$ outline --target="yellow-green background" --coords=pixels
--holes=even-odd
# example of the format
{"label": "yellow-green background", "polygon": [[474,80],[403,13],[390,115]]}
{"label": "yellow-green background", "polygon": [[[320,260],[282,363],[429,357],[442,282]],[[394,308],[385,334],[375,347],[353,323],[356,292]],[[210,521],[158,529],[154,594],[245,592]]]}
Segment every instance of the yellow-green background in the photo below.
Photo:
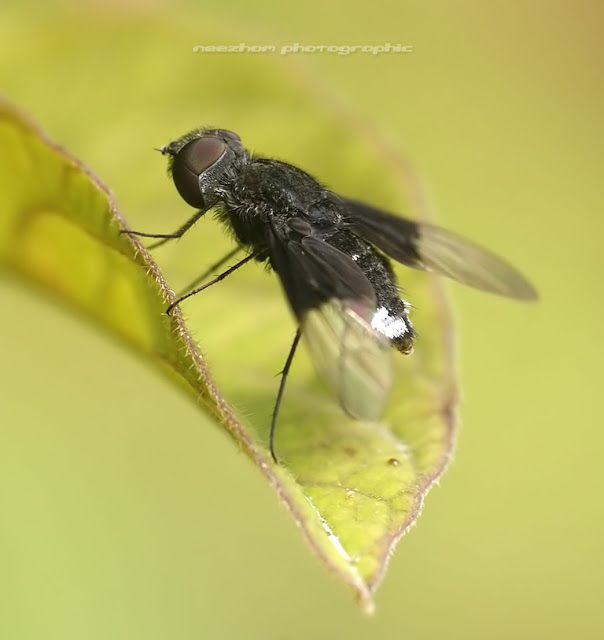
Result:
{"label": "yellow-green background", "polygon": [[[154,226],[173,227],[172,209],[181,207],[153,155],[140,166],[124,167],[119,158],[124,146],[153,147],[203,121],[205,105],[171,103],[153,74],[165,61],[147,41],[138,60],[127,40],[141,21],[171,51],[170,65],[181,55],[190,66],[191,48],[212,33],[216,44],[381,44],[388,42],[414,45],[413,54],[310,54],[274,58],[274,65],[381,132],[416,165],[439,222],[496,249],[529,273],[543,296],[538,306],[517,305],[450,285],[459,326],[458,341],[462,391],[461,426],[454,464],[428,498],[417,527],[400,543],[377,597],[377,616],[366,619],[345,589],[318,565],[262,477],[217,429],[205,423],[191,403],[101,334],[7,278],[0,283],[0,638],[180,638],[601,638],[604,634],[604,567],[602,359],[602,295],[604,52],[602,46],[602,10],[598,2],[419,2],[328,3],[314,1],[293,3],[146,3],[4,5],[0,18],[0,91],[31,113],[51,135],[90,165],[115,191],[125,215],[139,222],[156,194],[162,205],[149,212]],[[294,136],[300,119],[295,106],[273,101],[265,105],[268,154],[276,140],[269,123],[288,123]],[[233,111],[246,110],[246,90],[240,66],[257,64],[239,53],[231,58]],[[127,137],[138,118],[158,125],[141,141]],[[204,57],[199,57],[199,75],[181,81],[204,84]],[[141,77],[128,83],[123,68],[137,70]],[[80,74],[66,78],[62,65]]]}

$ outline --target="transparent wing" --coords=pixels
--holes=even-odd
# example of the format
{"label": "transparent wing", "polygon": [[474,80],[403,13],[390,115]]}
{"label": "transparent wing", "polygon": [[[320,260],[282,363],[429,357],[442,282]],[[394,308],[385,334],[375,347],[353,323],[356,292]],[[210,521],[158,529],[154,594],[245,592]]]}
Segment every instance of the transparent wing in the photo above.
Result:
{"label": "transparent wing", "polygon": [[471,242],[441,228],[429,225],[420,225],[419,249],[423,266],[426,270],[438,272],[475,288],[505,296],[525,300],[537,299],[537,293],[533,286],[521,273],[508,263],[492,253]]}
{"label": "transparent wing", "polygon": [[392,385],[391,349],[389,340],[371,328],[370,319],[375,310],[361,307],[353,302],[332,299],[318,308],[309,310],[302,319],[302,334],[318,373],[331,389],[345,412],[357,419],[371,421],[380,419]]}
{"label": "transparent wing", "polygon": [[517,299],[532,300],[537,299],[537,292],[531,283],[514,267],[491,252],[451,232],[433,225],[417,223],[388,213],[354,200],[343,199],[348,212],[348,222],[356,233],[394,259],[409,267],[436,272],[478,289]]}

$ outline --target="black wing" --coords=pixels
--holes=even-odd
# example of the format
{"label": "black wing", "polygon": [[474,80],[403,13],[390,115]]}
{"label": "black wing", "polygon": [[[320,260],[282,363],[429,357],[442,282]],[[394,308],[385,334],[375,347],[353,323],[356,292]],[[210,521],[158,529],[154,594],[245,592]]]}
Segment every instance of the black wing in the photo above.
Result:
{"label": "black wing", "polygon": [[392,379],[390,345],[389,340],[371,327],[371,321],[376,311],[377,303],[374,290],[362,271],[350,257],[312,234],[311,225],[299,218],[292,218],[281,228],[271,228],[268,235],[270,262],[279,277],[293,312],[299,323],[313,362],[318,372],[332,389],[344,410],[353,417],[365,420],[375,420],[380,417],[389,393]]}
{"label": "black wing", "polygon": [[394,215],[354,200],[342,198],[347,212],[347,222],[353,231],[392,258],[409,267],[440,273],[467,285],[489,292],[518,299],[535,300],[538,294],[532,285],[522,274],[509,264],[489,251],[451,232],[433,225],[417,223]]}

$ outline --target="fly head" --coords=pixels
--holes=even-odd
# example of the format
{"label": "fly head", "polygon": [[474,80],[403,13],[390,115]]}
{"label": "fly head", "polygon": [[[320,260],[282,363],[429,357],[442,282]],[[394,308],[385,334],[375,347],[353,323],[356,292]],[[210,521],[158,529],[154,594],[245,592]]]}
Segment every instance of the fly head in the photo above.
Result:
{"label": "fly head", "polygon": [[239,168],[248,161],[249,157],[238,135],[230,131],[219,129],[197,129],[159,149],[162,154],[169,156],[168,170],[171,174],[178,192],[187,203],[196,208],[206,210],[215,204],[219,198],[217,190],[229,175],[236,174]]}

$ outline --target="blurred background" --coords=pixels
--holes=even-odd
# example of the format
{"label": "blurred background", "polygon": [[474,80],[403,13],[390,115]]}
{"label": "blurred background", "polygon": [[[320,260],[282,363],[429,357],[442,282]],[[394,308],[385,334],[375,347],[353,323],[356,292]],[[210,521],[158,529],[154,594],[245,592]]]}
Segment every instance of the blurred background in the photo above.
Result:
{"label": "blurred background", "polygon": [[[604,537],[602,458],[602,274],[604,59],[601,3],[595,1],[514,3],[379,1],[360,6],[311,0],[297,4],[226,1],[210,9],[193,2],[157,2],[149,3],[4,3],[0,15],[0,92],[30,113],[50,135],[89,165],[112,189],[133,226],[169,232],[184,209],[151,149],[198,125],[209,123],[244,132],[252,148],[302,165],[338,190],[342,169],[321,162],[325,113],[375,132],[410,161],[421,178],[428,207],[439,222],[503,254],[533,279],[542,297],[537,306],[514,304],[448,284],[455,312],[461,391],[461,424],[454,463],[428,498],[417,525],[398,547],[377,597],[377,615],[363,616],[348,591],[320,567],[262,476],[183,396],[104,335],[7,277],[0,282],[0,637],[8,639],[59,638],[385,638],[599,638],[603,637]],[[281,46],[407,44],[411,53],[279,53]],[[193,54],[194,45],[276,45],[276,53]],[[199,262],[184,264],[167,249],[164,258],[184,281],[209,262],[200,247]],[[342,165],[355,172],[343,142]]]}

